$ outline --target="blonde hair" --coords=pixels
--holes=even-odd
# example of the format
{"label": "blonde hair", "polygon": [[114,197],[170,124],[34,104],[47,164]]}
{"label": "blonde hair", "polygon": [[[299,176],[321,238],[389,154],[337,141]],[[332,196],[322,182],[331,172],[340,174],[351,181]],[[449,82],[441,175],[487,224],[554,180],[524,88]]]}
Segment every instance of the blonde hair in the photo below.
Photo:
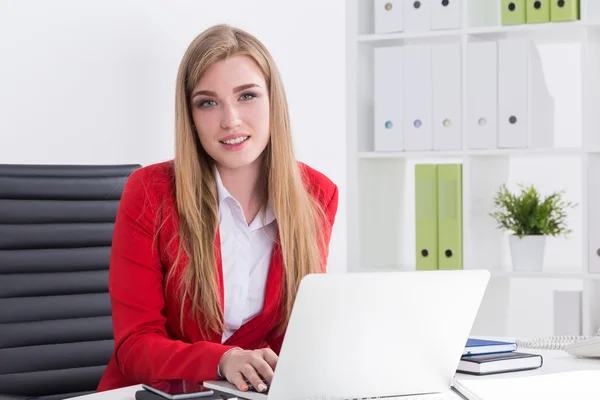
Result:
{"label": "blonde hair", "polygon": [[282,82],[272,57],[260,41],[245,31],[225,25],[216,25],[203,32],[193,40],[183,57],[178,73],[176,84],[175,145],[174,169],[176,202],[179,220],[180,244],[175,266],[184,252],[190,260],[182,275],[181,288],[182,300],[191,299],[191,309],[194,317],[206,321],[200,328],[205,333],[209,331],[219,333],[223,332],[224,318],[221,308],[215,249],[216,234],[219,220],[216,187],[212,160],[202,147],[193,128],[190,109],[190,95],[205,71],[214,63],[234,55],[247,55],[255,61],[264,75],[270,99],[270,140],[265,150],[263,168],[266,178],[265,182],[279,229],[278,239],[282,254],[284,269],[280,302],[282,318],[278,329],[280,333],[285,329],[300,280],[306,275],[321,271],[323,262],[320,252],[324,245],[322,227],[326,220],[322,209],[317,201],[307,192],[299,166],[294,155],[287,102]]}

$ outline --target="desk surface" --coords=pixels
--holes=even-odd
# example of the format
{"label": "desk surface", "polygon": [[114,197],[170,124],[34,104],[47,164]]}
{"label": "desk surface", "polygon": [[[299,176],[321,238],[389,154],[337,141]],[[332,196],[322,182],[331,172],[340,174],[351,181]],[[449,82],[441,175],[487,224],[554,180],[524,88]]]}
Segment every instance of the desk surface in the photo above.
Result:
{"label": "desk surface", "polygon": [[[571,356],[564,351],[550,350],[540,350],[523,348],[518,350],[529,353],[541,354],[544,359],[544,363],[542,367],[535,370],[500,374],[485,376],[479,376],[457,373],[455,379],[472,379],[507,378],[521,376],[529,376],[570,371],[595,369],[600,370],[600,360],[596,359],[582,359]],[[135,392],[141,389],[141,385],[135,385],[119,389],[73,398],[79,400],[135,400]],[[458,394],[455,398],[459,399]]]}

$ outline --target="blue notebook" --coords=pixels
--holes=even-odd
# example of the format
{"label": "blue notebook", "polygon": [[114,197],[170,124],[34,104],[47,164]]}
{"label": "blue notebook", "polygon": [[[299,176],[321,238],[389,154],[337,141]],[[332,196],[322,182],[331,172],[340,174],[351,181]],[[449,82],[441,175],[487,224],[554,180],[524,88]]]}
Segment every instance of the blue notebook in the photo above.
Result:
{"label": "blue notebook", "polygon": [[467,356],[479,354],[488,354],[510,352],[517,350],[517,346],[515,342],[498,341],[469,338],[463,352],[463,356]]}

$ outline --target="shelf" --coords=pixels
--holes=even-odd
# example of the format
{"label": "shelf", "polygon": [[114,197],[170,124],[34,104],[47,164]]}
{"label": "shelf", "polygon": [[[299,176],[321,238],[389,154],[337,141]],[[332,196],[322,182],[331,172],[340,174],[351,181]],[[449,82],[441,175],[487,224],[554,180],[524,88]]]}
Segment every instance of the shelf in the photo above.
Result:
{"label": "shelf", "polygon": [[479,36],[505,34],[529,34],[554,32],[558,33],[565,32],[579,32],[587,28],[596,28],[600,27],[600,21],[588,22],[579,20],[577,21],[538,23],[501,26],[494,26],[476,27],[464,29],[446,30],[437,30],[417,32],[405,32],[378,34],[362,34],[357,36],[358,43],[373,43],[389,41],[399,41],[406,40],[450,38],[459,37],[465,35]]}
{"label": "shelf", "polygon": [[[415,271],[416,190],[415,167],[420,164],[462,163],[462,207],[463,265],[465,269],[489,269],[491,281],[475,325],[479,331],[523,335],[528,334],[553,335],[555,316],[553,310],[556,291],[581,291],[581,330],[587,333],[600,328],[600,272],[587,273],[600,265],[600,159],[600,116],[595,106],[600,100],[600,0],[581,1],[580,20],[503,26],[500,1],[460,0],[460,20],[452,20],[457,29],[376,34],[375,3],[352,0],[348,15],[348,155],[351,159],[348,169],[348,272],[394,272]],[[567,225],[572,231],[568,238],[549,238],[545,247],[544,272],[513,272],[508,233],[500,229],[489,214],[494,208],[494,195],[503,183],[513,190],[520,184],[533,184],[542,195],[564,190],[565,198],[577,207],[568,211]],[[415,104],[422,104],[463,123],[448,147],[456,150],[403,150],[400,144],[388,145],[393,151],[383,151],[385,142],[376,136],[375,129],[383,118],[377,115],[375,105],[390,102],[386,115],[398,110],[393,118],[398,121],[415,112],[404,105],[414,97]],[[535,148],[510,148],[473,149],[474,140],[468,125],[471,116],[482,114],[496,116],[496,134],[506,128],[507,112],[528,115],[527,143]],[[405,62],[396,58],[422,50],[423,45],[432,47],[430,66],[445,66],[430,71],[430,82],[417,75],[418,67],[407,62],[410,74],[394,75],[394,63]],[[443,95],[429,94],[404,76],[420,78]],[[378,83],[390,82],[391,91],[376,90],[376,73],[386,75]],[[508,46],[506,39],[525,39],[529,49]],[[528,96],[527,108],[518,102],[520,94]],[[400,25],[382,25],[381,29],[401,29]],[[528,75],[510,75],[517,67]],[[478,110],[479,104],[488,98],[490,103]],[[460,109],[449,107],[459,104],[458,96],[454,96],[460,90]],[[429,140],[426,145],[414,145],[422,148],[433,147]],[[551,133],[552,139],[542,137],[545,132]],[[499,91],[500,84],[512,90]],[[442,63],[433,57],[445,57]]]}
{"label": "shelf", "polygon": [[408,272],[415,271],[415,266],[405,265],[387,265],[389,266],[366,267],[359,268],[359,270],[353,272]]}
{"label": "shelf", "polygon": [[443,151],[439,150],[425,151],[384,152],[358,152],[358,158],[363,159],[398,158],[422,158],[445,157],[482,156],[544,156],[581,155],[587,153],[595,153],[599,151],[598,149],[594,150],[585,150],[577,147],[571,148],[528,149],[492,149],[470,150],[459,150]]}
{"label": "shelf", "polygon": [[431,39],[447,37],[455,37],[463,35],[465,31],[463,30],[441,30],[437,31],[409,32],[405,32],[382,34],[368,34],[358,35],[358,42],[364,43],[368,43],[386,41],[408,40],[415,39]]}
{"label": "shelf", "polygon": [[569,270],[559,271],[561,270],[551,271],[553,270],[538,272],[523,272],[504,270],[490,270],[492,278],[539,279],[568,279],[591,280],[600,280],[600,274],[577,272],[569,272]]}
{"label": "shelf", "polygon": [[597,24],[589,23],[579,20],[578,21],[556,22],[513,25],[501,26],[493,26],[469,28],[465,31],[470,35],[478,35],[508,33],[546,32],[550,31],[587,28],[592,27],[597,27]]}
{"label": "shelf", "polygon": [[393,158],[422,158],[445,157],[461,157],[465,155],[465,151],[461,150],[454,151],[416,151],[394,152],[359,152],[358,157],[362,159],[370,159]]}
{"label": "shelf", "polygon": [[[600,273],[594,273],[572,272],[568,269],[563,270],[551,270],[539,272],[521,272],[506,270],[490,270],[491,278],[530,279],[568,279],[590,281],[600,281]],[[390,266],[368,267],[364,267],[354,272],[415,272],[415,266],[403,265],[388,265]]]}
{"label": "shelf", "polygon": [[496,149],[468,150],[464,153],[469,156],[560,156],[567,155],[565,156],[582,155],[587,151],[579,147],[573,147],[571,148],[537,148],[515,149]]}

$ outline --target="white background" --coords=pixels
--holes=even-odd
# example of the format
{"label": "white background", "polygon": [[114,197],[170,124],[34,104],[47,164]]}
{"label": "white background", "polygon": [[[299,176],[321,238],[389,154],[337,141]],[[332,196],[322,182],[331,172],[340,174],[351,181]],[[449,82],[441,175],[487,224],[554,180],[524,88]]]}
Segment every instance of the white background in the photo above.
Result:
{"label": "white background", "polygon": [[343,0],[304,0],[300,2],[269,0],[206,1],[172,0],[95,0],[91,1],[69,0],[0,0],[0,163],[90,164],[137,163],[144,165],[171,159],[173,155],[173,141],[175,82],[178,66],[188,45],[201,31],[217,23],[226,23],[248,30],[267,46],[279,67],[287,91],[295,143],[298,158],[329,176],[340,187],[340,204],[330,249],[330,272],[345,272],[346,223],[345,208],[346,150],[345,115],[345,9]]}

